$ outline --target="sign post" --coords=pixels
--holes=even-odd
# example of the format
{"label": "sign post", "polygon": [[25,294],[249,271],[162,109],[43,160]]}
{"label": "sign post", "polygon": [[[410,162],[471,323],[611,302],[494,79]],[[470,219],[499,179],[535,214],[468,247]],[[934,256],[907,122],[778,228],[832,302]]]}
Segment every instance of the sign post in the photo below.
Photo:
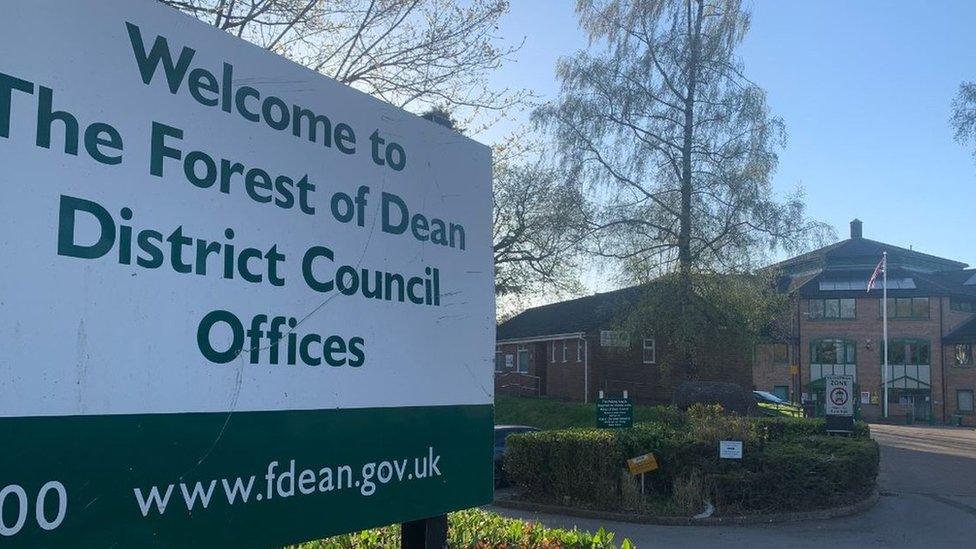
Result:
{"label": "sign post", "polygon": [[492,354],[495,326],[491,245],[491,149],[281,58],[152,0],[16,0],[5,3],[0,25],[0,249],[4,252],[0,305],[0,547],[280,546],[393,523],[411,523],[492,501]]}
{"label": "sign post", "polygon": [[854,398],[854,379],[852,375],[829,375],[825,378],[825,389],[826,401],[825,405],[826,425],[826,432],[834,432],[849,433],[853,432]]}

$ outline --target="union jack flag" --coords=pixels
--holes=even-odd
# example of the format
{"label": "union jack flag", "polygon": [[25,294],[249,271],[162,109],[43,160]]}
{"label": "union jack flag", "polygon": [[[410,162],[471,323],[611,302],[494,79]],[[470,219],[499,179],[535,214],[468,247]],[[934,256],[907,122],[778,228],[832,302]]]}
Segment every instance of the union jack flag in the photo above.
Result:
{"label": "union jack flag", "polygon": [[882,259],[876,267],[868,282],[867,286],[867,290],[868,294],[873,288],[879,275],[886,271],[886,257],[883,257]]}

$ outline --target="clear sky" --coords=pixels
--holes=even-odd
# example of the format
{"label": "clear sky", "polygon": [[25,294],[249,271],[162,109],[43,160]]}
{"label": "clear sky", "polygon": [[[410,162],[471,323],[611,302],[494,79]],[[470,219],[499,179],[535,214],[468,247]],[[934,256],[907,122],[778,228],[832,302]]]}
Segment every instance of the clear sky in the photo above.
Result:
{"label": "clear sky", "polygon": [[[840,238],[847,238],[849,221],[857,216],[864,221],[864,236],[976,265],[976,164],[968,149],[955,143],[948,122],[952,100],[961,81],[976,80],[976,1],[812,1],[756,0],[751,4],[752,28],[740,50],[749,77],[766,89],[773,112],[785,120],[789,138],[774,179],[777,192],[786,193],[801,185],[805,190],[810,215],[835,227]],[[506,41],[526,40],[517,60],[495,76],[497,84],[529,87],[545,99],[555,98],[559,88],[554,75],[555,61],[587,45],[576,23],[573,0],[512,0],[511,11],[499,31]],[[477,137],[489,142],[518,126],[518,117]]]}

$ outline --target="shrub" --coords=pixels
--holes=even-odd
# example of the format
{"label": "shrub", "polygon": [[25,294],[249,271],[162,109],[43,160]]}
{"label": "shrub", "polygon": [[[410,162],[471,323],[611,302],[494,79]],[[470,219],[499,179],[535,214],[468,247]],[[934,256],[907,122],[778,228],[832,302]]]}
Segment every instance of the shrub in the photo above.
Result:
{"label": "shrub", "polygon": [[[819,418],[766,417],[753,420],[763,439],[767,441],[773,441],[785,439],[795,439],[803,437],[825,435],[825,419]],[[853,438],[870,438],[870,430],[868,424],[858,420],[854,425]]]}
{"label": "shrub", "polygon": [[506,475],[528,498],[552,501],[563,504],[589,502],[602,506],[613,506],[619,499],[618,475],[624,460],[614,432],[594,429],[570,429],[559,431],[546,431],[513,435],[508,438],[504,466]]}
{"label": "shrub", "polygon": [[[472,509],[449,514],[448,545],[453,548],[476,548],[480,549],[514,547],[534,549],[609,549],[617,547],[614,534],[601,529],[595,533],[584,532],[576,529],[568,530],[546,528],[534,523],[502,517],[496,514]],[[392,549],[400,547],[400,529],[398,524],[302,544],[298,549]],[[620,542],[621,549],[629,549],[633,545],[626,539]]]}
{"label": "shrub", "polygon": [[695,382],[684,382],[676,390],[673,397],[673,405],[681,410],[686,410],[696,403],[720,405],[725,411],[746,416],[755,405],[755,400],[752,394],[734,383],[703,381]]}

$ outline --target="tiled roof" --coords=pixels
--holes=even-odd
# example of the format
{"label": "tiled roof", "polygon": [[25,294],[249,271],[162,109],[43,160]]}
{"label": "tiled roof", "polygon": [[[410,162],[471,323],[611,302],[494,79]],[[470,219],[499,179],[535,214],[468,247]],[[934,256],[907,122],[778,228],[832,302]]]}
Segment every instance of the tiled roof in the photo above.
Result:
{"label": "tiled roof", "polygon": [[586,332],[607,327],[615,323],[623,321],[625,316],[648,288],[647,284],[604,293],[600,293],[575,299],[528,309],[498,326],[496,336],[498,340],[536,337],[559,334]]}
{"label": "tiled roof", "polygon": [[953,330],[943,338],[943,343],[969,343],[976,342],[976,316],[968,321],[962,324]]}

